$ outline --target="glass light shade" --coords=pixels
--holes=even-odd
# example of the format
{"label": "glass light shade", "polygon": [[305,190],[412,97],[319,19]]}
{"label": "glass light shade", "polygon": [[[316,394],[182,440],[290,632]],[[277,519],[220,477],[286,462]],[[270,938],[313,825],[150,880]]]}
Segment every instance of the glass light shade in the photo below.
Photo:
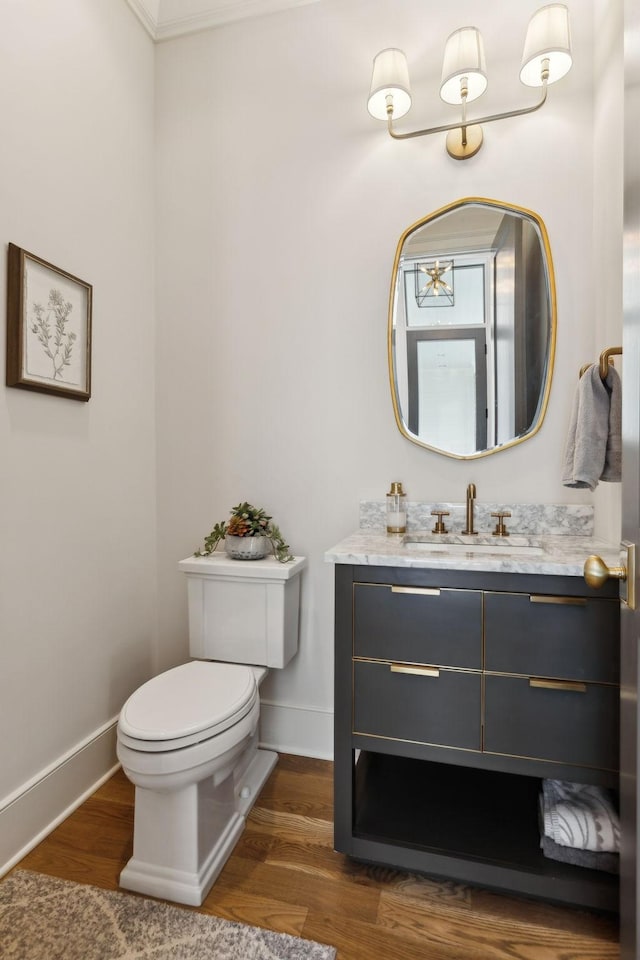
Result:
{"label": "glass light shade", "polygon": [[530,86],[542,86],[542,63],[546,58],[549,62],[548,84],[554,83],[567,74],[572,65],[569,17],[568,9],[564,4],[554,3],[541,8],[532,17],[527,30],[520,74],[521,83]]}
{"label": "glass light shade", "polygon": [[376,119],[387,120],[387,96],[391,96],[393,100],[393,118],[397,119],[405,115],[411,107],[411,99],[408,68],[405,54],[397,48],[387,48],[377,54],[374,59],[371,86],[368,102],[368,111]]}
{"label": "glass light shade", "polygon": [[474,27],[463,27],[453,32],[447,40],[444,53],[440,94],[441,98],[447,103],[458,104],[462,102],[460,79],[467,77],[467,103],[480,97],[487,87],[486,67],[483,38],[478,29]]}

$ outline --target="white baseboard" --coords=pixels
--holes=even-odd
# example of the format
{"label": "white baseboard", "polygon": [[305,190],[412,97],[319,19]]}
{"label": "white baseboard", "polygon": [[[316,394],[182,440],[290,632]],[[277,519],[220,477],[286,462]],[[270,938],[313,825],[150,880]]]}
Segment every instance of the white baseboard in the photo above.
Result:
{"label": "white baseboard", "polygon": [[284,705],[261,700],[260,725],[260,746],[278,752],[329,760],[333,760],[333,712],[316,708],[312,708]]}
{"label": "white baseboard", "polygon": [[[117,717],[105,724],[9,796],[0,801],[0,877],[12,868],[105,782],[120,767],[115,756]],[[278,752],[329,760],[333,760],[333,712],[318,709],[283,705],[262,701],[261,705],[260,746]]]}
{"label": "white baseboard", "polygon": [[119,768],[115,750],[117,717],[105,724],[9,796],[0,801],[0,876],[7,872],[78,807],[89,796]]}

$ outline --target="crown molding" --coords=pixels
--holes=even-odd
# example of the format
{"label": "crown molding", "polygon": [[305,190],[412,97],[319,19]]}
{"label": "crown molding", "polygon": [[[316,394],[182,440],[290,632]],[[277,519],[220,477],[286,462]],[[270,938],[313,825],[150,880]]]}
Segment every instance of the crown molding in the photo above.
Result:
{"label": "crown molding", "polygon": [[157,41],[157,32],[160,0],[125,0],[133,11],[154,41]]}
{"label": "crown molding", "polygon": [[[238,21],[313,3],[320,0],[185,0],[126,0],[154,41],[159,42]],[[176,9],[180,10],[180,15],[173,15]]]}

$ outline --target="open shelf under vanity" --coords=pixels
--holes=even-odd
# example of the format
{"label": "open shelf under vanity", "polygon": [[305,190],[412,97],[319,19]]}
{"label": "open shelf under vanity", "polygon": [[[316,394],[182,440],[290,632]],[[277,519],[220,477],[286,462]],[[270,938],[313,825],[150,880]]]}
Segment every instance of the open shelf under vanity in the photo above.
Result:
{"label": "open shelf under vanity", "polygon": [[353,854],[357,859],[387,862],[423,873],[481,884],[510,893],[543,897],[614,912],[618,909],[618,876],[550,859],[540,849],[539,804],[540,778],[362,751],[355,766],[355,811],[353,829]]}

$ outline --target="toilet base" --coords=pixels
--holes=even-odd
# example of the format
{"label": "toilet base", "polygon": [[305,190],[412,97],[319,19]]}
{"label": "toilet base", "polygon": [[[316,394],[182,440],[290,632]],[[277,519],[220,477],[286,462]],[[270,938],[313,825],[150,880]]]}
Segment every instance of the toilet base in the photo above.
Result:
{"label": "toilet base", "polygon": [[213,777],[170,793],[136,787],[134,842],[134,854],[120,874],[119,886],[140,893],[193,906],[201,905],[233,850],[245,827],[246,817],[277,762],[278,753],[259,749],[249,750],[248,763],[242,764],[221,783],[214,785]]}

